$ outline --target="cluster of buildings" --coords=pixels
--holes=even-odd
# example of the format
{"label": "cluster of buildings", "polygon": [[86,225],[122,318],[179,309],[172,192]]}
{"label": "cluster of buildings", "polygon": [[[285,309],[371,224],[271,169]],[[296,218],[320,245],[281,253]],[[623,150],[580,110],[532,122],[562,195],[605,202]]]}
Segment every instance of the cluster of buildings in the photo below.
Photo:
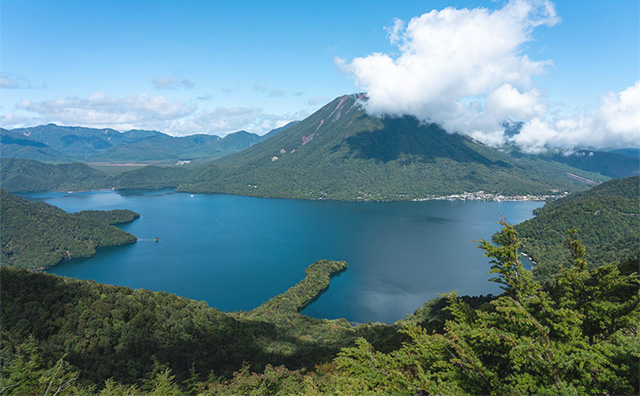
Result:
{"label": "cluster of buildings", "polygon": [[567,196],[569,192],[554,192],[550,194],[538,195],[529,194],[527,195],[515,195],[511,196],[498,193],[487,193],[483,191],[479,191],[475,192],[466,192],[459,194],[455,194],[444,196],[433,196],[425,198],[414,199],[414,201],[439,200],[468,200],[491,201],[542,201],[553,200]]}

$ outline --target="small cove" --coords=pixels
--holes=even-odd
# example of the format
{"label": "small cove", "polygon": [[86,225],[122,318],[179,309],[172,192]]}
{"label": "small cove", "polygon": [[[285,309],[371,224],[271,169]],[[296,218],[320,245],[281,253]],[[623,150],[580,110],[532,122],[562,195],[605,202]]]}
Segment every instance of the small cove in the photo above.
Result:
{"label": "small cove", "polygon": [[132,190],[28,194],[26,198],[42,200],[71,212],[89,209],[107,210],[119,208],[130,209],[140,213],[140,219],[120,227],[138,237],[139,241],[132,245],[100,249],[94,258],[69,260],[52,268],[47,272],[106,283],[173,293],[198,300],[205,300],[210,306],[226,311],[253,309],[273,296],[285,291],[304,277],[304,269],[318,259],[345,260],[349,269],[332,279],[329,289],[303,310],[304,314],[320,318],[344,318],[356,322],[393,322],[404,317],[438,294],[454,290],[461,294],[499,293],[499,286],[488,281],[488,261],[472,241],[490,237],[498,228],[497,221],[502,213],[510,222],[517,223],[532,217],[532,211],[544,203],[532,202],[431,201],[419,202],[349,202],[266,199],[237,196],[176,193],[170,190]]}

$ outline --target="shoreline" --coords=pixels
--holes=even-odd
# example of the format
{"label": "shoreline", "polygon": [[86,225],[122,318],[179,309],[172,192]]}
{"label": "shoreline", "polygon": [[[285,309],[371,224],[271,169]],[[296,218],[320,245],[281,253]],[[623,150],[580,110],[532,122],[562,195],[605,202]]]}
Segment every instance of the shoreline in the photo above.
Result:
{"label": "shoreline", "polygon": [[462,194],[454,194],[443,196],[433,196],[422,198],[414,199],[411,201],[419,201],[417,202],[434,200],[465,201],[469,200],[476,201],[508,202],[519,201],[532,201],[545,202],[549,200],[554,200],[566,197],[571,193],[567,192],[550,194],[541,194],[505,195],[500,194],[486,193],[483,191],[479,191],[470,193],[466,192]]}
{"label": "shoreline", "polygon": [[556,200],[565,197],[573,193],[565,191],[561,193],[545,194],[537,194],[503,195],[499,193],[485,193],[484,191],[472,192],[468,192],[446,195],[430,195],[419,198],[411,198],[405,197],[397,199],[369,199],[359,196],[353,199],[339,199],[323,197],[311,198],[302,198],[271,196],[265,196],[224,192],[205,192],[182,189],[178,187],[144,187],[124,188],[120,189],[113,187],[109,188],[103,188],[76,190],[17,191],[9,191],[15,194],[23,195],[53,192],[72,194],[74,193],[93,192],[110,192],[140,190],[171,190],[176,193],[237,196],[268,199],[280,199],[310,201],[362,202],[414,202],[437,201],[471,201],[504,202],[530,201],[545,202],[551,200]]}

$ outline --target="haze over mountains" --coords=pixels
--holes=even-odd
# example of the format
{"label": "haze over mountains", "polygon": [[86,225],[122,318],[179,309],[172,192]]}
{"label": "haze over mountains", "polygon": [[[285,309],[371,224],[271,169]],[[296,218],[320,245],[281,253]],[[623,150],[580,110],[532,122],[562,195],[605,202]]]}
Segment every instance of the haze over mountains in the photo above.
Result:
{"label": "haze over mountains", "polygon": [[[413,116],[383,117],[368,115],[363,105],[364,93],[338,97],[304,120],[275,130],[263,136],[241,131],[226,136],[200,135],[174,137],[155,131],[130,130],[122,133],[114,130],[49,125],[11,130],[1,130],[3,163],[2,182],[11,191],[59,189],[172,187],[182,191],[306,199],[370,200],[403,200],[481,190],[509,195],[548,194],[560,191],[579,191],[610,178],[628,177],[640,173],[638,159],[622,154],[583,150],[568,155],[560,153],[525,154],[513,146],[490,147],[461,134],[449,133],[436,124],[425,124]],[[216,160],[186,167],[151,166],[111,176],[81,164],[55,166],[31,161],[7,160],[18,158],[54,163],[71,161],[117,163],[174,164],[179,161],[214,159],[222,156]]]}

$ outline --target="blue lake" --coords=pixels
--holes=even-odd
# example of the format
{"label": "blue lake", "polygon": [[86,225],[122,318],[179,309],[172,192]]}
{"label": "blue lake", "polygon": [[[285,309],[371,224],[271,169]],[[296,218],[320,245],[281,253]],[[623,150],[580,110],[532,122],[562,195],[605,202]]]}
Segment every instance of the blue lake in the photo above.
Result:
{"label": "blue lake", "polygon": [[333,279],[329,290],[304,310],[304,314],[320,318],[345,318],[354,322],[393,322],[404,317],[440,293],[456,290],[461,294],[475,295],[500,292],[498,285],[488,281],[488,261],[473,241],[483,238],[488,239],[498,228],[497,222],[501,213],[511,222],[517,223],[532,217],[532,212],[541,202],[498,202],[458,201],[396,202],[389,203],[280,200],[236,196],[177,193],[170,190],[135,190],[131,191],[112,191],[28,194],[26,198],[42,200],[71,212],[89,209],[106,210],[125,207],[141,214],[140,219],[120,227],[137,236],[140,240],[132,245],[99,249],[98,254],[91,258],[66,261],[48,271],[52,273],[111,284],[169,292],[197,300],[205,300],[210,306],[226,311],[253,309],[270,298],[285,291],[304,277],[304,269],[318,259],[345,260],[349,269]]}

